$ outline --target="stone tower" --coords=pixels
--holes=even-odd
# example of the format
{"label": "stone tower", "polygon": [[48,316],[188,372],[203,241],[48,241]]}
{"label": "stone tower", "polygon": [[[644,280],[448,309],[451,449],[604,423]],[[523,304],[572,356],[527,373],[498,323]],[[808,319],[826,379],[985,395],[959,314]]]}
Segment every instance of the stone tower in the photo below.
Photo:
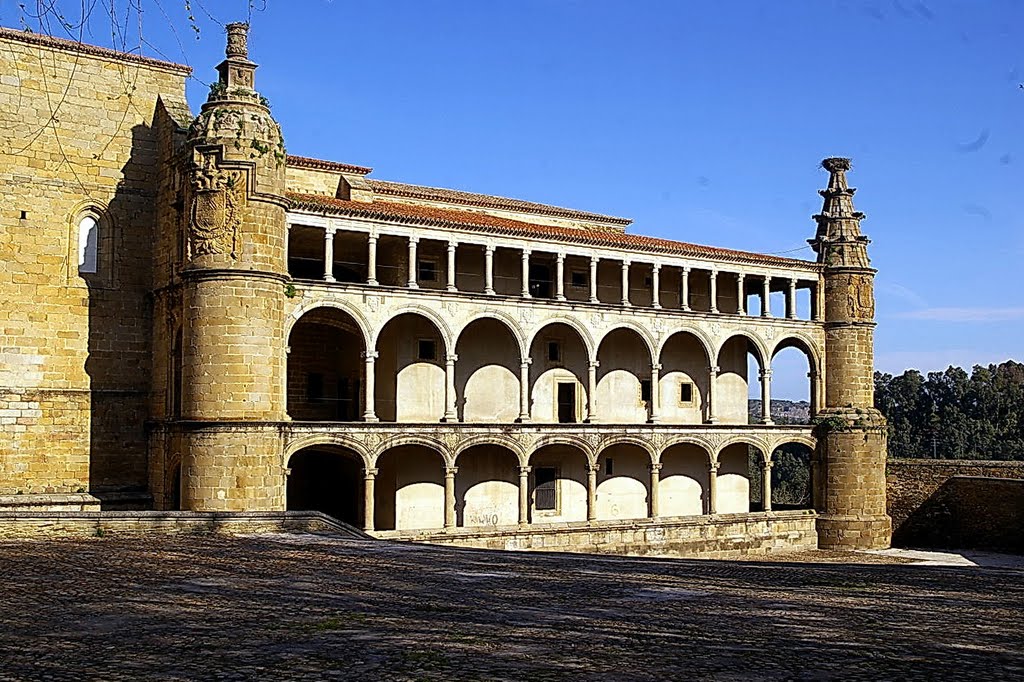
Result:
{"label": "stone tower", "polygon": [[814,240],[809,240],[824,268],[825,349],[826,367],[825,407],[819,414],[815,477],[815,502],[820,515],[818,523],[819,545],[823,548],[860,549],[889,547],[891,536],[891,520],[886,514],[886,420],[874,406],[873,376],[874,276],[867,253],[868,238],[860,232],[860,221],[865,215],[854,210],[852,198],[856,189],[847,186],[846,173],[851,166],[848,158],[826,158],[821,164],[830,174],[828,188],[820,191],[824,200],[822,212],[814,217],[818,226]]}
{"label": "stone tower", "polygon": [[186,182],[184,223],[186,230],[184,266],[182,270],[182,373],[181,417],[184,425],[181,477],[182,506],[195,511],[240,510],[274,510],[283,508],[283,470],[279,460],[280,440],[272,423],[284,419],[284,372],[283,305],[287,272],[285,256],[285,157],[282,134],[266,103],[254,88],[255,64],[247,59],[247,23],[228,24],[226,58],[218,67],[219,77],[187,135],[182,169]]}

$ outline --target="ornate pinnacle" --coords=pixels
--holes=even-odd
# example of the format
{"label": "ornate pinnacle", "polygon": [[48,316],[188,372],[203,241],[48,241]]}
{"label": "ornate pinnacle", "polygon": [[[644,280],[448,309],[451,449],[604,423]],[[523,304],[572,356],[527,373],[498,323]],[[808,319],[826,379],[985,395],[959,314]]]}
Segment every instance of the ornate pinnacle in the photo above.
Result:
{"label": "ornate pinnacle", "polygon": [[246,22],[234,22],[226,25],[227,37],[226,56],[229,58],[237,58],[246,59],[248,56],[247,43],[247,37],[250,25]]}
{"label": "ornate pinnacle", "polygon": [[864,217],[863,213],[854,210],[853,197],[856,190],[848,186],[845,173],[851,168],[851,159],[843,157],[828,157],[821,162],[821,166],[830,173],[828,188],[818,192],[824,199],[821,213],[813,216],[818,225],[815,238],[808,241],[818,254],[818,261],[830,266],[845,265],[859,267],[868,267],[869,262],[866,251],[867,238],[861,234],[859,223]]}

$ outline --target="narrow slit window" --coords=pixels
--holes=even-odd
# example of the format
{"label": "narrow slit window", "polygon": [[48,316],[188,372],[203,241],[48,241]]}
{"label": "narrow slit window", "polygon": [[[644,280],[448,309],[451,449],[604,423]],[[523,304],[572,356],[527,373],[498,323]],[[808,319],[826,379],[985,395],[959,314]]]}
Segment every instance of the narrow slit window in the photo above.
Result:
{"label": "narrow slit window", "polygon": [[613,465],[613,459],[609,457],[604,460],[605,465],[604,470],[605,468],[605,475],[609,476],[613,475],[614,470]]}
{"label": "narrow slit window", "polygon": [[652,387],[651,380],[647,379],[640,381],[640,397],[641,401],[648,402],[651,400],[652,392]]}
{"label": "narrow slit window", "polygon": [[94,216],[88,215],[81,218],[78,225],[79,239],[79,251],[78,272],[84,274],[97,273],[99,236],[99,224]]}
{"label": "narrow slit window", "polygon": [[548,341],[548,362],[561,362],[562,357],[561,354],[561,347],[559,341]]}

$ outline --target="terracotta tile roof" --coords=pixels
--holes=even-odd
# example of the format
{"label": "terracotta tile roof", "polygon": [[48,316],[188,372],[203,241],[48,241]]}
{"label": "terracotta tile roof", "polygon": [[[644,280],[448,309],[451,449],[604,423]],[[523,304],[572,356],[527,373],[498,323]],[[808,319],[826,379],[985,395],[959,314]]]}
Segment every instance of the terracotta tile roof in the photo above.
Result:
{"label": "terracotta tile roof", "polygon": [[790,267],[814,271],[819,268],[815,262],[693,244],[609,230],[585,230],[530,223],[474,212],[389,202],[366,203],[349,201],[325,196],[288,192],[288,196],[292,209],[398,222],[407,224],[468,229],[518,237],[551,239],[579,245],[583,244],[655,253],[727,260],[738,263]]}
{"label": "terracotta tile roof", "polygon": [[129,62],[169,71],[177,72],[187,76],[192,73],[191,67],[176,63],[91,45],[71,40],[2,27],[0,27],[0,38],[13,40],[29,44],[52,48],[79,52],[83,54],[125,62]]}
{"label": "terracotta tile roof", "polygon": [[632,223],[632,219],[609,216],[497,196],[472,193],[455,190],[414,185],[382,180],[370,179],[369,183],[375,194],[436,201],[450,203],[546,215],[576,220],[604,223],[622,228]]}
{"label": "terracotta tile roof", "polygon": [[372,172],[372,168],[299,156],[288,155],[286,162],[287,166],[339,172],[362,175],[366,175]]}

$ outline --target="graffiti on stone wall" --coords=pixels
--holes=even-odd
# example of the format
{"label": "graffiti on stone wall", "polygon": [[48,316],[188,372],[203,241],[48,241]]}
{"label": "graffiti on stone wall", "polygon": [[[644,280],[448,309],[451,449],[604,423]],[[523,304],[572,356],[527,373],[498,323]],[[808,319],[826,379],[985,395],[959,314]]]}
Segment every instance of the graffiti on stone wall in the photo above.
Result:
{"label": "graffiti on stone wall", "polygon": [[244,173],[223,170],[217,167],[215,155],[201,155],[201,161],[193,171],[192,184],[192,198],[189,225],[189,237],[190,253],[193,257],[207,255],[228,253],[232,259],[237,259],[238,231],[246,198]]}

